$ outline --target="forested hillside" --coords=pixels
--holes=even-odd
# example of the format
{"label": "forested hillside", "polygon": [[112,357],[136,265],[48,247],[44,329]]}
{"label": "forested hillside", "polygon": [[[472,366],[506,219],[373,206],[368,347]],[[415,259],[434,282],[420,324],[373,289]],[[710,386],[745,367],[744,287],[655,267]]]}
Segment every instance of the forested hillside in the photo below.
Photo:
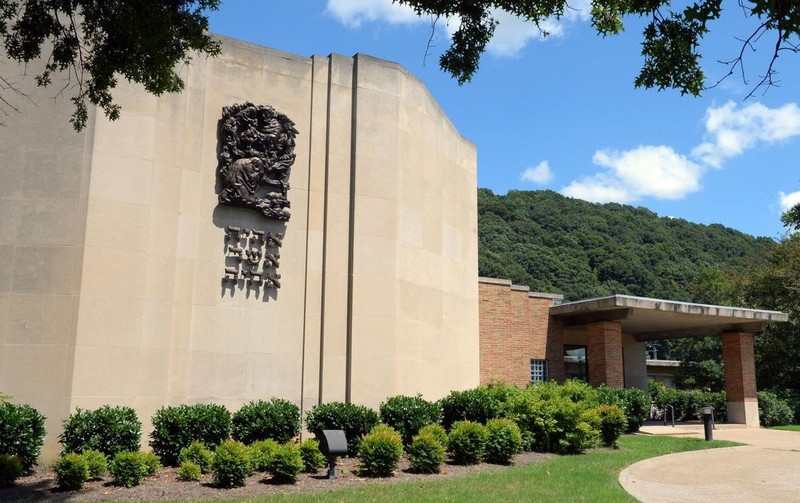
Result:
{"label": "forested hillside", "polygon": [[717,224],[708,226],[668,217],[660,217],[646,208],[615,204],[596,204],[566,197],[551,191],[511,191],[505,196],[494,195],[489,189],[478,189],[479,232],[479,272],[481,276],[509,279],[518,284],[528,285],[535,291],[563,293],[567,301],[608,295],[616,293],[690,301],[695,280],[701,268],[719,268],[729,271],[746,268],[754,262],[764,263],[767,251],[776,244],[769,238],[757,238]]}

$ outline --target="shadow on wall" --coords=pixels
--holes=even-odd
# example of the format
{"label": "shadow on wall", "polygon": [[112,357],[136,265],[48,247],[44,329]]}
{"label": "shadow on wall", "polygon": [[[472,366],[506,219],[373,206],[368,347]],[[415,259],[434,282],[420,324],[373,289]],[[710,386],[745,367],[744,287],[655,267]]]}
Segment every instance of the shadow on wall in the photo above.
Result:
{"label": "shadow on wall", "polygon": [[280,250],[287,228],[285,222],[267,220],[262,216],[248,209],[219,205],[214,210],[212,219],[215,226],[225,231],[220,243],[225,259],[224,269],[220,271],[220,297],[230,296],[232,298],[241,293],[247,298],[253,296],[266,302],[271,299],[276,301],[280,284]]}

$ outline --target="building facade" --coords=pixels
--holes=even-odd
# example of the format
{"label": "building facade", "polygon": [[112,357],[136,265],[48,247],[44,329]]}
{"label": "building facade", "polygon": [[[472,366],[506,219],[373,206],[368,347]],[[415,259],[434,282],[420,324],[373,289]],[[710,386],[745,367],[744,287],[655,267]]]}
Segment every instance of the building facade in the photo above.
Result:
{"label": "building facade", "polygon": [[480,301],[481,384],[497,381],[525,385],[530,382],[574,378],[586,380],[591,386],[637,387],[647,391],[648,373],[646,343],[655,340],[716,335],[722,339],[729,422],[758,427],[759,421],[752,337],[769,323],[788,321],[788,316],[780,312],[698,304],[620,295],[563,303],[559,296],[530,292],[527,287],[515,285],[506,280],[479,278]]}
{"label": "building facade", "polygon": [[187,90],[180,94],[155,97],[134,86],[121,83],[113,95],[124,111],[114,123],[92,110],[85,130],[77,134],[68,125],[72,102],[48,99],[51,89],[23,88],[39,105],[5,119],[0,156],[0,391],[41,410],[48,418],[45,457],[54,455],[61,421],[78,407],[92,409],[108,404],[134,406],[148,434],[151,414],[164,405],[215,401],[233,410],[253,399],[279,397],[298,403],[302,412],[322,402],[345,401],[376,407],[389,396],[422,394],[427,400],[496,380],[523,386],[534,380],[584,378],[595,385],[646,387],[645,342],[652,339],[723,332],[731,417],[751,423],[755,389],[751,333],[777,317],[747,310],[710,311],[678,303],[619,297],[564,304],[558,295],[533,293],[506,280],[478,278],[476,148],[457,131],[422,83],[398,65],[363,55],[302,57],[224,38],[221,57],[196,59],[183,72]]}
{"label": "building facade", "polygon": [[[68,123],[72,102],[48,99],[52,89],[25,88],[39,104],[7,119],[0,154],[0,390],[41,410],[48,418],[46,455],[53,453],[61,421],[77,407],[94,408],[105,404],[134,406],[147,430],[150,416],[162,405],[214,401],[234,410],[253,398],[283,397],[306,409],[321,402],[345,400],[375,407],[389,395],[422,393],[429,400],[479,383],[476,179],[476,148],[456,130],[421,82],[397,64],[362,55],[302,57],[223,38],[221,57],[196,59],[184,71],[186,91],[154,98],[136,86],[121,83],[113,95],[123,110],[120,120],[111,123],[94,109],[85,131],[76,134]],[[221,176],[225,143],[223,108],[253,103],[256,111],[237,114],[241,136],[252,135],[248,153],[229,166],[229,178]],[[264,161],[286,180],[253,180]],[[242,194],[262,199],[250,208],[220,203],[223,193],[242,205]],[[285,147],[275,158],[255,147],[273,148],[273,139]]]}

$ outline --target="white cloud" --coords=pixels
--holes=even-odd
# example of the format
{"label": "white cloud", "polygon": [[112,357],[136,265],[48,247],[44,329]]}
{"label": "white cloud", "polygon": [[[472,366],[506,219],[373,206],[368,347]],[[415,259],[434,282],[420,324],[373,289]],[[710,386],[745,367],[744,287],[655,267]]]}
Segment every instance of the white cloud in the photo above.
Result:
{"label": "white cloud", "polygon": [[[496,27],[493,37],[487,46],[487,52],[496,56],[507,57],[513,57],[517,55],[533,40],[539,40],[543,39],[542,33],[535,25],[520,18],[504,11],[495,11],[491,14],[499,23]],[[555,26],[552,28],[559,28]]]}
{"label": "white cloud", "polygon": [[[757,102],[740,108],[735,102],[728,102],[724,106],[707,108],[705,123],[707,140],[694,148],[690,155],[696,162],[666,146],[642,146],[626,151],[598,150],[593,157],[593,163],[607,169],[602,172],[573,181],[561,190],[565,195],[598,202],[630,202],[646,197],[662,199],[680,199],[691,193],[701,189],[700,181],[708,166],[720,168],[725,160],[741,155],[746,150],[760,144],[772,144],[788,140],[800,135],[800,107],[794,102],[773,109]],[[800,202],[800,191],[789,194],[779,192],[779,199],[784,211]]]}
{"label": "white cloud", "polygon": [[[326,11],[345,26],[356,29],[366,22],[384,22],[392,24],[430,23],[428,17],[418,17],[410,7],[394,3],[390,0],[328,0]],[[492,15],[499,22],[492,39],[487,47],[487,52],[498,57],[515,57],[532,41],[546,39],[540,30],[532,23],[502,10],[493,10]],[[560,20],[547,19],[540,23],[541,29],[549,33],[549,38],[556,38],[564,36],[566,26],[589,18],[591,8],[590,0],[575,0],[569,3],[572,8],[568,8]],[[450,37],[457,31],[461,21],[455,17],[437,25]]]}
{"label": "white cloud", "polygon": [[[496,28],[494,35],[487,47],[487,52],[497,56],[506,57],[515,57],[532,41],[544,41],[550,38],[559,38],[564,37],[568,26],[580,21],[588,20],[591,12],[591,0],[573,0],[560,19],[550,18],[541,21],[538,27],[531,22],[502,10],[493,10],[492,15],[499,23]],[[542,32],[548,32],[547,36]]]}
{"label": "white cloud", "polygon": [[574,181],[562,189],[562,193],[568,196],[598,202],[630,202],[646,197],[653,197],[659,199],[680,199],[701,188],[700,179],[703,173],[702,167],[674,151],[671,147],[643,145],[633,149],[620,152],[608,150],[598,150],[593,157],[593,163],[608,170],[589,177]]}
{"label": "white cloud", "polygon": [[789,210],[800,203],[800,191],[798,191],[787,194],[781,191],[778,195],[779,197],[779,202],[781,207],[781,211],[784,212]]}
{"label": "white cloud", "polygon": [[615,202],[624,203],[632,201],[634,198],[630,192],[624,187],[620,180],[606,173],[600,173],[590,177],[586,177],[578,181],[574,181],[562,189],[562,193],[567,196],[600,203]]}
{"label": "white cloud", "polygon": [[387,22],[391,24],[407,24],[426,21],[424,18],[420,18],[409,6],[394,3],[390,0],[327,0],[326,12],[330,14],[344,25],[351,28],[358,28],[362,23],[378,21]]}
{"label": "white cloud", "polygon": [[800,107],[794,103],[789,103],[777,108],[769,108],[760,103],[755,103],[739,108],[735,102],[729,102],[722,106],[707,109],[705,126],[709,140],[692,149],[692,156],[704,163],[717,168],[726,160],[737,156],[760,143],[773,144],[800,135]]}
{"label": "white cloud", "polygon": [[520,180],[531,182],[538,185],[542,185],[551,181],[554,176],[547,160],[540,162],[537,166],[526,168],[520,175]]}

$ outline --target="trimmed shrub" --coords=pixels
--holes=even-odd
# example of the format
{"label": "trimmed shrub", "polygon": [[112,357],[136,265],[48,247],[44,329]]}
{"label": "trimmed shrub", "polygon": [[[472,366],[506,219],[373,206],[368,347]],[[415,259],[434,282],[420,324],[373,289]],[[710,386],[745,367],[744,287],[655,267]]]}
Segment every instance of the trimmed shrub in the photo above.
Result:
{"label": "trimmed shrub", "polygon": [[102,452],[95,450],[85,450],[82,454],[82,456],[85,460],[87,464],[89,473],[89,480],[99,480],[108,472],[108,466],[107,459]]}
{"label": "trimmed shrub", "polygon": [[59,442],[62,447],[62,454],[73,452],[81,453],[87,450],[96,450],[108,457],[113,457],[116,453],[126,451],[134,452],[140,450],[141,423],[132,407],[123,407],[106,405],[94,410],[84,410],[77,407],[76,411],[63,421],[63,431],[59,437]]}
{"label": "trimmed shrub", "polygon": [[269,464],[277,451],[280,447],[280,444],[274,440],[270,439],[271,440],[266,440],[254,442],[252,445],[248,446],[250,463],[250,470],[258,472],[265,472],[268,470]]}
{"label": "trimmed shrub", "polygon": [[250,465],[248,457],[248,451],[245,445],[240,442],[232,440],[225,440],[216,448],[212,466],[214,477],[214,484],[219,487],[227,488],[240,487],[244,485],[246,479],[250,472]]}
{"label": "trimmed shrub", "polygon": [[509,397],[518,395],[523,391],[520,387],[502,382],[493,382],[483,386],[488,392],[491,395],[501,404],[507,401]]}
{"label": "trimmed shrub", "polygon": [[14,484],[15,480],[23,474],[22,463],[17,455],[0,454],[0,488],[10,487]]}
{"label": "trimmed shrub", "polygon": [[201,479],[202,472],[201,467],[197,464],[191,461],[185,460],[187,461],[182,461],[180,465],[177,470],[177,475],[180,480],[185,481],[197,481]]}
{"label": "trimmed shrub", "polygon": [[509,464],[513,455],[521,452],[522,446],[522,439],[521,432],[518,426],[514,421],[504,418],[490,419],[486,425],[486,442],[484,458],[487,462],[497,464]]}
{"label": "trimmed shrub", "polygon": [[181,449],[186,447],[196,440],[202,442],[208,449],[213,449],[221,442],[230,437],[231,423],[231,415],[223,405],[209,404],[195,404],[163,407],[156,412],[152,419],[153,431],[150,436],[150,445],[155,453],[160,457],[162,462],[170,466],[177,465]]}
{"label": "trimmed shrub", "polygon": [[115,455],[109,466],[109,471],[114,478],[117,484],[129,488],[139,485],[142,479],[147,475],[148,467],[140,452],[120,452]]}
{"label": "trimmed shrub", "polygon": [[258,441],[272,439],[279,443],[284,443],[289,441],[300,433],[300,412],[298,407],[291,402],[278,398],[273,398],[269,401],[253,401],[245,405],[232,416],[232,438],[248,445]]}
{"label": "trimmed shrub", "polygon": [[361,438],[379,423],[378,414],[372,409],[350,403],[332,402],[316,406],[309,411],[306,416],[306,425],[309,431],[314,434],[318,442],[323,439],[322,430],[344,430],[348,445],[348,455],[353,456],[357,453]]}
{"label": "trimmed shrub", "polygon": [[523,430],[521,428],[522,443],[522,447],[523,451],[528,452],[533,451],[535,447],[535,437],[531,431]]}
{"label": "trimmed shrub", "polygon": [[487,388],[483,387],[461,391],[453,391],[439,401],[443,411],[442,425],[449,431],[456,421],[471,421],[484,424],[489,420],[500,416],[500,403]]}
{"label": "trimmed shrub", "polygon": [[727,400],[725,391],[718,392],[703,392],[703,402],[711,404],[714,408],[714,422],[723,423],[727,422]]}
{"label": "trimmed shrub", "polygon": [[541,396],[546,398],[561,397],[566,398],[575,403],[581,403],[590,406],[597,403],[597,390],[583,380],[575,379],[568,379],[561,384],[551,381],[546,383],[538,382],[531,385],[533,387],[539,388],[538,392]]}
{"label": "trimmed shrub", "polygon": [[413,438],[411,443],[407,448],[407,453],[411,471],[417,473],[438,473],[445,458],[445,449],[439,440],[430,433],[421,432]]}
{"label": "trimmed shrub", "polygon": [[650,405],[650,397],[642,390],[638,388],[612,388],[602,384],[597,390],[598,400],[599,404],[616,405],[621,408],[627,419],[626,428],[626,432],[631,433],[637,432],[644,423],[649,415]]}
{"label": "trimmed shrub", "polygon": [[710,403],[714,408],[714,417],[716,422],[727,422],[727,403],[725,391],[715,392],[705,392],[694,390],[688,391],[665,387],[662,383],[650,380],[649,385],[649,392],[657,411],[652,419],[663,419],[667,405],[673,405],[675,412],[675,421],[702,419],[701,409],[703,403]]}
{"label": "trimmed shrub", "polygon": [[591,424],[584,419],[583,414],[593,401],[577,402],[572,401],[580,387],[572,385],[565,393],[554,382],[529,387],[517,396],[511,397],[503,406],[505,416],[515,421],[523,432],[530,432],[525,437],[525,444],[529,444],[532,450],[543,452],[568,453],[578,453],[596,444],[598,432]]}
{"label": "trimmed shrub", "polygon": [[381,421],[390,426],[400,433],[405,446],[410,444],[413,436],[417,434],[422,427],[429,424],[438,424],[442,417],[442,408],[438,403],[426,401],[419,394],[414,397],[401,395],[395,396],[388,399],[380,405],[379,409]]}
{"label": "trimmed shrub", "polygon": [[622,408],[615,404],[608,405],[602,404],[596,408],[596,412],[599,418],[599,432],[604,446],[617,448],[617,439],[628,429],[629,422]]}
{"label": "trimmed shrub", "polygon": [[162,466],[160,459],[155,453],[151,452],[139,452],[140,458],[145,468],[145,475],[150,476],[154,475]]}
{"label": "trimmed shrub", "polygon": [[401,434],[389,425],[379,424],[372,429],[362,440],[357,454],[361,460],[360,469],[363,474],[372,477],[389,477],[397,467],[399,460],[403,453],[403,446]]}
{"label": "trimmed shrub", "polygon": [[661,383],[650,381],[649,388],[651,396],[662,417],[666,410],[667,405],[673,405],[676,421],[696,420],[701,418],[701,406],[706,400],[703,392],[695,390],[687,391],[666,387]]}
{"label": "trimmed shrub", "polygon": [[758,405],[760,421],[761,425],[767,427],[786,425],[791,423],[794,416],[794,412],[788,402],[779,398],[776,394],[770,391],[762,391],[758,393]]}
{"label": "trimmed shrub", "polygon": [[299,446],[294,443],[288,443],[281,446],[277,449],[269,463],[267,471],[270,473],[274,482],[282,484],[292,484],[296,482],[297,477],[304,467],[303,459],[301,455]]}
{"label": "trimmed shrub", "polygon": [[767,390],[772,392],[787,403],[794,412],[794,416],[791,424],[800,424],[800,390],[782,389],[774,389],[770,390]]}
{"label": "trimmed shrub", "polygon": [[23,473],[29,472],[36,463],[46,434],[44,423],[46,417],[29,405],[3,402],[0,405],[0,453],[17,456],[22,466]]}
{"label": "trimmed shrub", "polygon": [[208,473],[210,470],[214,455],[212,451],[207,448],[203,443],[195,440],[191,444],[180,451],[179,460],[181,464],[188,462],[195,464],[199,467],[202,473]]}
{"label": "trimmed shrub", "polygon": [[430,424],[432,425],[427,425],[420,429],[419,434],[426,434],[430,435],[440,443],[445,450],[447,449],[448,436],[446,431],[441,425],[435,424]]}
{"label": "trimmed shrub", "polygon": [[448,437],[448,450],[452,453],[454,463],[465,465],[478,464],[482,458],[485,450],[487,434],[485,426],[479,423],[472,421],[458,421],[453,424]]}
{"label": "trimmed shrub", "polygon": [[315,473],[327,464],[327,460],[321,452],[319,448],[319,442],[313,439],[309,439],[299,444],[300,453],[304,466],[303,471],[307,473]]}
{"label": "trimmed shrub", "polygon": [[65,490],[79,490],[89,478],[89,469],[87,461],[81,454],[75,453],[68,453],[59,458],[54,465],[55,477],[58,487]]}

